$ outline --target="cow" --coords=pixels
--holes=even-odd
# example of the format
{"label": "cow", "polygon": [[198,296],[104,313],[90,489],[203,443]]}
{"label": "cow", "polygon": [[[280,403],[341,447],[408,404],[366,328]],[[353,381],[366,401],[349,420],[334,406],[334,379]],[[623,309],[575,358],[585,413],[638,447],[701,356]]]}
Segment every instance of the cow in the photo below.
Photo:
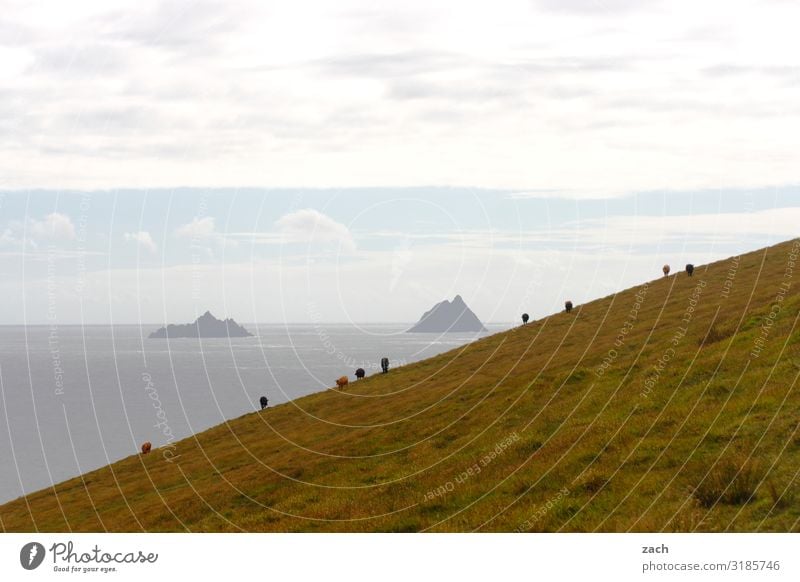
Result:
{"label": "cow", "polygon": [[529,314],[527,313],[523,313],[522,316],[523,325],[528,323],[529,319]]}
{"label": "cow", "polygon": [[687,264],[685,268],[686,272],[690,278],[691,277],[692,277],[694,269],[694,265],[692,264]]}
{"label": "cow", "polygon": [[358,380],[363,379],[365,376],[365,371],[363,368],[359,368],[355,371],[355,375]]}
{"label": "cow", "polygon": [[569,313],[572,311],[573,307],[573,305],[572,301],[569,300],[565,302],[565,310],[568,314]]}
{"label": "cow", "polygon": [[383,357],[381,360],[381,365],[382,373],[388,373],[389,369],[389,361],[388,357]]}
{"label": "cow", "polygon": [[265,396],[261,396],[260,399],[261,410],[263,410],[268,407],[268,398]]}
{"label": "cow", "polygon": [[671,269],[669,265],[667,264],[666,264],[662,267],[662,271],[665,277],[667,277],[669,274]]}
{"label": "cow", "polygon": [[344,389],[349,383],[348,377],[347,376],[343,376],[336,380],[336,384],[339,389]]}
{"label": "cow", "polygon": [[151,442],[146,442],[142,444],[141,449],[142,454],[148,454],[151,452],[152,446]]}

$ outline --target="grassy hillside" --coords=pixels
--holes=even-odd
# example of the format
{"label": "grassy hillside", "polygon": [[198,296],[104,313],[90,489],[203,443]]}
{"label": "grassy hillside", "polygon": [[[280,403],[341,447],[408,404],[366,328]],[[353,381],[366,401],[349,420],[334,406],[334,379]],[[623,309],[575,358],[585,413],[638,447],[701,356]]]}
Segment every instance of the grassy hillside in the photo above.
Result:
{"label": "grassy hillside", "polygon": [[795,262],[800,240],[697,268],[692,279],[682,272],[479,341],[472,345],[353,384],[345,393],[332,390],[231,421],[178,443],[174,463],[158,453],[130,458],[0,507],[0,518],[6,531],[473,531],[800,531],[800,417],[798,309],[800,305],[800,264]]}

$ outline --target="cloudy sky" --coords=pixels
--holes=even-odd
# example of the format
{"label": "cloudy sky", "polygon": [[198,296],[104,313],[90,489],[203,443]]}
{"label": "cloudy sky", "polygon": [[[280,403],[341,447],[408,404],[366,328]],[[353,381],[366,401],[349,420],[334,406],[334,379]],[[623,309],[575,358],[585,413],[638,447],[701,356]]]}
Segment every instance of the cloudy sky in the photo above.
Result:
{"label": "cloudy sky", "polygon": [[796,154],[800,132],[800,3],[793,0],[728,1],[592,0],[416,1],[381,3],[371,1],[143,0],[48,1],[0,0],[0,187],[94,188],[199,186],[337,187],[434,185],[522,189],[597,196],[645,190],[768,186],[797,183]]}
{"label": "cloudy sky", "polygon": [[567,199],[498,189],[406,188],[301,190],[217,189],[130,190],[91,192],[36,191],[0,193],[0,296],[0,323],[151,323],[192,321],[206,310],[246,322],[413,322],[434,303],[460,293],[483,321],[514,322],[524,310],[536,318],[560,310],[566,298],[580,303],[660,277],[664,262],[678,269],[689,262],[699,265],[796,237],[800,216],[797,187],[737,191],[653,192],[600,199]]}
{"label": "cloudy sky", "polygon": [[404,2],[322,1],[59,1],[0,0],[0,293],[0,322],[147,322],[190,320],[207,309],[245,321],[413,321],[434,302],[460,292],[484,321],[512,321],[522,309],[539,316],[557,309],[566,297],[582,302],[659,275],[661,264],[702,263],[796,236],[800,217],[797,160],[800,130],[800,1],[537,0]]}

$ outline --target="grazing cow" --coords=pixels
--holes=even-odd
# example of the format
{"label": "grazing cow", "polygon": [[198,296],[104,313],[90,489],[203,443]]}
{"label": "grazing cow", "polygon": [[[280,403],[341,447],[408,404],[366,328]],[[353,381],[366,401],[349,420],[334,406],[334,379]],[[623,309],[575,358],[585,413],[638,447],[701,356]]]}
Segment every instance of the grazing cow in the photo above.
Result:
{"label": "grazing cow", "polygon": [[358,380],[363,379],[365,376],[365,371],[363,368],[359,368],[355,371],[355,375]]}
{"label": "grazing cow", "polygon": [[141,448],[142,454],[148,454],[150,453],[152,448],[152,444],[150,442],[146,442],[142,444]]}
{"label": "grazing cow", "polygon": [[572,301],[569,301],[569,300],[565,302],[565,311],[569,314],[572,310],[573,309],[573,305]]}
{"label": "grazing cow", "polygon": [[348,377],[347,376],[343,376],[336,380],[336,384],[339,389],[344,389],[349,383]]}
{"label": "grazing cow", "polygon": [[692,264],[687,264],[685,268],[687,273],[689,277],[692,277],[694,269],[694,265]]}
{"label": "grazing cow", "polygon": [[527,323],[529,320],[529,314],[525,313],[523,315],[522,313],[522,318],[523,324],[527,324]]}
{"label": "grazing cow", "polygon": [[662,269],[662,271],[665,277],[669,275],[670,271],[671,270],[669,265],[667,264],[665,264]]}
{"label": "grazing cow", "polygon": [[261,410],[263,410],[268,407],[268,398],[264,396],[263,395],[260,399]]}
{"label": "grazing cow", "polygon": [[381,359],[381,365],[382,373],[388,373],[389,369],[389,360],[386,356]]}

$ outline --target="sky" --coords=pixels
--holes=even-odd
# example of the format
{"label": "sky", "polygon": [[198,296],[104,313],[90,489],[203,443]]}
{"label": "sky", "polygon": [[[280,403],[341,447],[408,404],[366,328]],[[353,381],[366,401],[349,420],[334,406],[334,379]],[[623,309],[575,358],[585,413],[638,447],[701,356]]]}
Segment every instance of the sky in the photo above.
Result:
{"label": "sky", "polygon": [[512,321],[524,309],[534,317],[639,283],[659,274],[661,265],[715,260],[796,236],[800,207],[797,155],[800,130],[800,2],[785,0],[702,2],[648,0],[367,1],[54,1],[0,0],[0,293],[0,323],[117,323],[190,321],[207,309],[245,321],[330,322],[414,321],[435,302],[460,294],[484,321]]}
{"label": "sky", "polygon": [[729,1],[639,0],[506,0],[498,2],[459,0],[380,2],[369,1],[151,0],[0,1],[0,187],[8,188],[299,187],[458,186],[556,192],[572,196],[597,197],[641,191],[778,186],[797,183],[796,153],[800,131],[800,3],[792,0]]}
{"label": "sky", "polygon": [[699,266],[796,237],[800,218],[800,187],[691,192],[657,191],[599,199],[573,199],[485,189],[419,187],[359,189],[205,189],[7,192],[0,194],[0,322],[10,324],[188,323],[206,311],[242,322],[323,324],[338,323],[414,322],[435,303],[460,294],[483,322],[514,322],[525,311],[535,319],[560,310],[567,298],[578,304],[661,277],[661,268],[666,262],[679,271],[688,262]]}

